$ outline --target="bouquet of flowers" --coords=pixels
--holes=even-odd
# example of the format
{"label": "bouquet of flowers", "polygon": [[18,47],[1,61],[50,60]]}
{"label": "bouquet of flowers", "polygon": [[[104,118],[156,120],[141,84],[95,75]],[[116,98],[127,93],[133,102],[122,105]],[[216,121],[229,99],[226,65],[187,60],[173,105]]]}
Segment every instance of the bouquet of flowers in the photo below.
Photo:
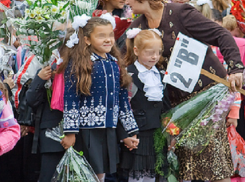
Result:
{"label": "bouquet of flowers", "polygon": [[64,23],[67,18],[67,13],[68,7],[70,3],[69,1],[66,2],[58,0],[26,0],[30,8],[25,10],[25,18],[15,18],[10,20],[14,25],[17,30],[17,35],[19,35],[20,40],[22,44],[26,45],[29,49],[37,58],[42,64],[47,64],[51,56],[53,51],[59,47],[63,43],[59,38],[59,36],[62,32],[56,28],[57,23]]}
{"label": "bouquet of flowers", "polygon": [[70,17],[73,22],[74,15],[75,16],[85,14],[89,16],[92,16],[92,14],[97,7],[98,1],[99,0],[76,0],[72,2],[71,1],[70,10]]}
{"label": "bouquet of flowers", "polygon": [[[78,152],[71,147],[69,148],[68,148],[58,165],[57,164],[56,170],[51,181],[52,182],[63,182],[67,181],[78,182],[99,182],[97,176],[94,172],[90,165],[87,161],[85,157],[83,156],[83,152]],[[60,142],[62,137],[64,137],[63,132],[63,122],[61,122],[61,124],[55,128],[51,129],[47,129],[45,135],[50,138],[56,141]]]}
{"label": "bouquet of flowers", "polygon": [[167,139],[171,135],[175,137],[176,141],[176,147],[185,147],[190,150],[196,153],[201,153],[209,143],[210,140],[224,123],[226,117],[229,110],[230,106],[234,101],[235,96],[229,92],[227,87],[221,84],[218,84],[200,93],[191,99],[180,104],[166,113],[162,114],[162,127],[157,130],[154,136],[155,148],[157,155],[156,171],[161,173],[160,169],[164,160],[163,161],[162,155],[163,147],[166,145]]}

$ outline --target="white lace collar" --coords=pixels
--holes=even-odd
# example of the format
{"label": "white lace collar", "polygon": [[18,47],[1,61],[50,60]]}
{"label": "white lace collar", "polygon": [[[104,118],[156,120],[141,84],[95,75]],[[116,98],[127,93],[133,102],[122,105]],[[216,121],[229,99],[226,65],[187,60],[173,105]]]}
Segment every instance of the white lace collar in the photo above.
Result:
{"label": "white lace collar", "polygon": [[145,92],[145,96],[147,97],[148,101],[161,101],[163,97],[163,91],[164,87],[162,83],[160,74],[156,67],[154,66],[149,70],[137,61],[136,60],[134,64],[139,72],[138,77],[140,80],[144,85],[143,91]]}

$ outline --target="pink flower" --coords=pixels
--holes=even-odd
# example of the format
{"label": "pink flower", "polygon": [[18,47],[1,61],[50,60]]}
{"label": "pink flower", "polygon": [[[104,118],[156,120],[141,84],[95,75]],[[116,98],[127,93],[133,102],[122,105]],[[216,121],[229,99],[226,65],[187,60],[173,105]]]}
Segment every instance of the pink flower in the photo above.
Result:
{"label": "pink flower", "polygon": [[202,126],[206,126],[207,125],[209,121],[205,119],[201,121],[200,125]]}

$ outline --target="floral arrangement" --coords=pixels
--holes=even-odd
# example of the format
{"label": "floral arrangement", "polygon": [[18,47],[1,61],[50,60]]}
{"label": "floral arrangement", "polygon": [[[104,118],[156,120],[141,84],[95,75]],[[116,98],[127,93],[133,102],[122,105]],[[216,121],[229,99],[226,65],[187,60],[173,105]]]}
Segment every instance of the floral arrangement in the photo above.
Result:
{"label": "floral arrangement", "polygon": [[237,20],[238,25],[242,32],[245,33],[245,7],[244,9],[245,5],[245,1],[241,0],[232,0],[232,5],[231,10],[230,12],[234,15]]}
{"label": "floral arrangement", "polygon": [[157,156],[156,168],[156,172],[162,175],[161,167],[163,164],[163,149],[166,145],[170,136],[174,137],[176,141],[176,147],[184,147],[196,153],[201,153],[206,147],[211,139],[223,124],[223,123],[231,105],[234,101],[235,96],[229,92],[227,87],[221,84],[218,84],[200,93],[191,99],[180,104],[166,113],[162,114],[162,128],[160,128],[155,132],[154,139],[154,143]]}
{"label": "floral arrangement", "polygon": [[58,48],[62,43],[59,39],[59,35],[61,31],[56,29],[57,23],[63,23],[66,21],[67,13],[67,7],[69,6],[69,2],[65,2],[57,0],[26,0],[30,8],[25,10],[25,18],[21,19],[21,18],[10,19],[13,23],[17,30],[17,35],[19,35],[20,40],[22,44],[27,45],[31,52],[35,54],[39,61],[43,64],[47,64],[52,54],[52,51]]}
{"label": "floral arrangement", "polygon": [[78,15],[80,15],[80,16],[84,14],[89,15],[87,16],[92,16],[92,15],[94,11],[97,7],[98,3],[98,0],[76,0],[72,2],[71,1],[70,10],[70,18],[73,22],[73,18]]}
{"label": "floral arrangement", "polygon": [[[73,147],[69,147],[66,151],[64,155],[57,166],[53,178],[50,180],[53,182],[61,182],[65,181],[80,182],[84,181],[89,182],[99,182],[99,181],[95,173],[92,168],[83,155],[83,152],[77,152]],[[63,131],[63,121],[61,121],[59,125],[59,126],[56,127],[51,129],[47,129],[45,133],[46,137],[50,138],[58,142],[61,142],[61,140],[64,136]]]}
{"label": "floral arrangement", "polygon": [[[66,1],[58,0],[26,0],[30,8],[25,10],[25,18],[21,19],[22,18],[12,19],[12,20],[17,30],[17,34],[20,35],[21,43],[27,45],[32,53],[34,53],[38,59],[42,64],[50,64],[49,61],[53,51],[59,47],[64,41],[59,38],[64,37],[67,25],[70,18],[72,22],[75,16],[85,14],[91,15],[96,6],[98,0],[93,0],[87,1],[83,0],[77,1],[70,0]],[[32,37],[32,39],[28,38],[27,40],[27,36]],[[38,41],[34,40],[37,38]]]}

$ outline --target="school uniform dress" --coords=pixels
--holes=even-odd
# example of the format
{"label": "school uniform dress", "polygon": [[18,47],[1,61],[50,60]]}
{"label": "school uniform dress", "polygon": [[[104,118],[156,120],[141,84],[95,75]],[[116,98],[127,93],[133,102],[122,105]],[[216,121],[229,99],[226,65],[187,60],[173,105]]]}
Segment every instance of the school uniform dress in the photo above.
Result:
{"label": "school uniform dress", "polygon": [[74,148],[79,151],[82,150],[86,158],[92,167],[96,174],[105,173],[112,173],[116,172],[116,165],[119,160],[117,144],[116,131],[117,124],[119,119],[125,131],[130,135],[132,135],[139,130],[130,107],[128,99],[128,93],[126,88],[120,87],[120,71],[117,63],[117,59],[107,53],[107,58],[103,58],[93,53],[91,57],[91,60],[93,64],[91,76],[92,78],[92,83],[90,91],[91,95],[89,96],[76,92],[76,79],[73,73],[71,76],[71,60],[69,63],[64,74],[65,81],[64,104],[64,133],[78,133]]}
{"label": "school uniform dress", "polygon": [[[160,118],[161,114],[171,108],[168,98],[167,94],[164,90],[165,86],[162,82],[163,75],[155,66],[150,70],[148,70],[142,65],[137,61],[133,65],[128,66],[127,70],[130,75],[132,75],[133,83],[130,88],[130,92],[129,96],[131,97],[130,103],[133,110],[134,116],[139,128],[139,132],[138,137],[140,141],[138,148],[133,150],[134,151],[129,151],[126,147],[122,147],[122,157],[120,163],[120,167],[125,171],[129,171],[129,177],[137,179],[144,177],[153,178],[155,177],[155,168],[156,156],[154,148],[154,141],[153,137],[154,133],[157,128],[161,127]],[[122,136],[124,133],[120,132],[119,136]],[[165,151],[167,154],[167,150],[165,147]]]}

